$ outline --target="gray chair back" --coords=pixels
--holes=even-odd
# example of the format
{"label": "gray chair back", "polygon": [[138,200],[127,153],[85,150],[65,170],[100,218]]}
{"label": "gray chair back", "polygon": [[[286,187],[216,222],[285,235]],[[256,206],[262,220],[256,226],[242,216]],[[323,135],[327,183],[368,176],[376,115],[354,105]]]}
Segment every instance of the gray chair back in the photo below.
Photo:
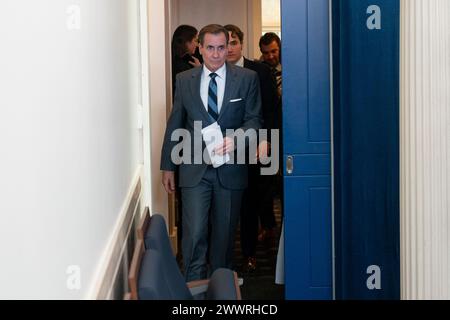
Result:
{"label": "gray chair back", "polygon": [[[147,229],[145,233],[144,240],[146,251],[143,260],[143,264],[141,270],[144,268],[144,263],[147,263],[158,269],[148,269],[151,270],[157,270],[161,272],[151,272],[151,277],[161,278],[159,279],[153,279],[154,284],[159,283],[164,279],[167,287],[170,288],[170,294],[164,293],[160,293],[168,299],[189,300],[193,298],[187,286],[184,278],[180,270],[172,249],[167,231],[166,224],[164,218],[158,214],[154,214],[151,218]],[[151,260],[150,256],[155,256],[155,261]],[[138,296],[142,299],[141,295]]]}

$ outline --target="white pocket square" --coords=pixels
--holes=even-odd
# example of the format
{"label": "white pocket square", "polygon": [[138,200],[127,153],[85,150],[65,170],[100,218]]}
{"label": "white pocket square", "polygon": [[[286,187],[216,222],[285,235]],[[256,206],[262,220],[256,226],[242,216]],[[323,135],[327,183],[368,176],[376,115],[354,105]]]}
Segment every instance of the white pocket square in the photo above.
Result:
{"label": "white pocket square", "polygon": [[234,99],[230,100],[230,103],[238,102],[244,100],[241,98],[237,98],[239,99]]}

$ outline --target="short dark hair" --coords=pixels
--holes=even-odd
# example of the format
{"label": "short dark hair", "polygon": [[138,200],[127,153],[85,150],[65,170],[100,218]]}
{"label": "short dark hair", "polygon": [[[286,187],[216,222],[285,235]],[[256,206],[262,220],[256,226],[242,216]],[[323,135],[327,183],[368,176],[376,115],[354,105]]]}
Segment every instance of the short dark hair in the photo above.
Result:
{"label": "short dark hair", "polygon": [[281,41],[279,37],[276,33],[270,32],[269,32],[265,34],[260,38],[259,45],[260,49],[262,49],[262,45],[266,45],[265,46],[269,45],[274,41],[276,41],[280,50],[281,50]]}
{"label": "short dark hair", "polygon": [[230,31],[233,37],[238,37],[238,38],[242,44],[244,39],[244,34],[241,30],[240,28],[235,25],[231,24],[227,24],[229,25],[225,25],[224,27],[229,33]]}
{"label": "short dark hair", "polygon": [[203,47],[205,35],[208,34],[212,34],[217,35],[221,33],[225,34],[226,40],[226,45],[228,45],[229,37],[228,31],[222,26],[217,24],[211,24],[202,28],[199,34],[199,42]]}
{"label": "short dark hair", "polygon": [[196,28],[192,26],[188,25],[180,25],[175,31],[172,38],[172,55],[179,57],[183,57],[187,52],[186,43],[192,41],[196,37],[198,32]]}

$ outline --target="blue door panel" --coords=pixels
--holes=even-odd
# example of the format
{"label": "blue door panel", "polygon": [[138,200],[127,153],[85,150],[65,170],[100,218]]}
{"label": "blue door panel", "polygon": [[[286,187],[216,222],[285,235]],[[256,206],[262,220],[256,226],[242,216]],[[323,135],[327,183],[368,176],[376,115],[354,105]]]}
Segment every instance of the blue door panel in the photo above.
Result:
{"label": "blue door panel", "polygon": [[[330,80],[329,0],[282,0],[283,115],[285,243],[286,299],[331,299],[333,290],[332,267],[332,227],[335,232],[336,277],[334,290],[338,299],[399,299],[399,135],[399,0],[333,0],[333,76]],[[330,89],[331,79],[333,85],[334,160],[331,159]],[[331,167],[333,161],[334,169],[335,226],[331,226]],[[286,167],[287,159],[292,159],[293,169],[288,172]]]}
{"label": "blue door panel", "polygon": [[[332,261],[331,188],[330,105],[330,83],[329,8],[329,0],[282,0],[282,29],[283,97],[283,145],[284,161],[285,265],[286,299],[316,299],[325,300],[332,299]],[[287,172],[286,163],[289,156],[293,161],[292,172]]]}
{"label": "blue door panel", "polygon": [[324,0],[292,0],[283,2],[283,64],[290,67],[283,69],[283,101],[284,105],[283,114],[285,120],[283,130],[285,136],[290,138],[284,140],[284,146],[291,154],[306,153],[330,153],[330,97],[328,93],[330,89],[329,44],[328,1]]}
{"label": "blue door panel", "polygon": [[[331,154],[301,154],[292,156],[295,170],[295,174],[299,176],[320,175],[331,175]],[[287,156],[285,162],[285,164],[287,160]]]}
{"label": "blue door panel", "polygon": [[[310,212],[310,244],[311,267],[313,268],[311,281],[314,287],[319,287],[331,289],[332,283],[331,272],[332,274],[332,265],[330,261],[330,258],[332,254],[331,241],[332,230],[331,223],[331,219],[329,214],[331,210],[331,191],[330,186],[314,187],[309,186],[309,204],[311,209]],[[329,290],[324,298],[329,298]],[[329,181],[329,176],[327,180]]]}
{"label": "blue door panel", "polygon": [[[329,61],[330,57],[329,44],[329,9],[328,1],[308,1],[308,41],[307,45],[308,51],[308,76],[312,81],[308,81],[308,100],[308,141],[318,143],[330,143],[330,95],[326,94],[330,89],[330,72]],[[329,153],[329,145],[327,145],[327,150]]]}
{"label": "blue door panel", "polygon": [[[285,222],[285,238],[289,239],[286,243],[285,251],[291,253],[285,267],[286,277],[286,296],[290,299],[330,299],[332,291],[331,237],[331,218],[329,213],[331,209],[331,189],[330,176],[318,176],[316,177],[286,178],[285,185],[285,196],[296,201],[290,201],[286,210],[292,214],[286,215]],[[290,241],[295,238],[297,242]],[[289,281],[295,278],[297,281]]]}

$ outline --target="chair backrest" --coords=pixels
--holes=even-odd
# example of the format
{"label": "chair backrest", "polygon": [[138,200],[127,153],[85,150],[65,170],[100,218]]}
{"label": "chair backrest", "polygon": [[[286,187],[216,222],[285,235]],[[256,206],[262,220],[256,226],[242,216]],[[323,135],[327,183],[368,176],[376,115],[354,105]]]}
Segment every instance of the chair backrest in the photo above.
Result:
{"label": "chair backrest", "polygon": [[142,260],[141,271],[139,277],[138,288],[139,300],[191,300],[193,298],[179,270],[173,274],[173,268],[168,268],[168,261],[165,261],[162,254],[156,250],[152,249],[147,249]]}
{"label": "chair backrest", "polygon": [[151,216],[148,226],[145,230],[144,239],[145,248],[147,249],[151,248],[174,256],[174,255],[168,234],[166,225],[165,220],[163,216],[159,214],[155,214]]}
{"label": "chair backrest", "polygon": [[206,297],[206,299],[211,300],[242,300],[240,289],[236,272],[229,269],[219,268],[212,275],[210,279],[209,286]]}
{"label": "chair backrest", "polygon": [[[150,217],[147,211],[146,215],[140,224],[138,234],[138,238],[131,263],[129,276],[130,294],[128,298],[145,300],[149,299],[154,300],[189,300],[194,299],[179,268],[171,247],[164,218],[160,215],[156,214]],[[236,273],[226,269],[218,269],[213,274],[209,282],[209,286],[206,298],[223,300],[232,299],[241,300],[241,295]]]}
{"label": "chair backrest", "polygon": [[169,275],[170,275],[167,280],[170,287],[173,288],[174,292],[178,292],[180,295],[178,299],[192,299],[192,296],[187,286],[174,255],[168,234],[164,217],[158,214],[152,215],[144,237],[145,248],[148,250],[154,250],[159,253],[164,265],[164,272]]}

